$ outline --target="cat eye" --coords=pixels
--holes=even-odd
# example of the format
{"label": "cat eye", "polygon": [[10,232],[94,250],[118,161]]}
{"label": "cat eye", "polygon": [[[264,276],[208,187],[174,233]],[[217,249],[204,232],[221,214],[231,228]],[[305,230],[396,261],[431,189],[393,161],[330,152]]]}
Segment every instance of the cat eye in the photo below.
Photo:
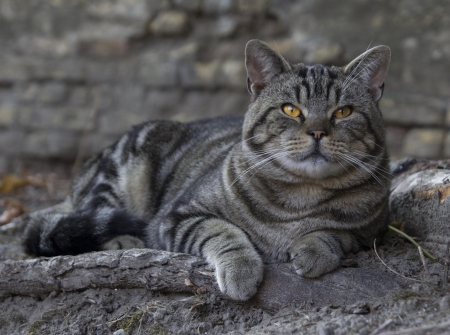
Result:
{"label": "cat eye", "polygon": [[338,118],[338,119],[347,117],[348,116],[352,113],[352,110],[348,107],[343,107],[338,109],[333,113],[334,118],[335,117]]}
{"label": "cat eye", "polygon": [[301,110],[297,107],[291,104],[286,104],[282,106],[282,108],[283,112],[289,116],[294,117],[299,117],[301,114]]}

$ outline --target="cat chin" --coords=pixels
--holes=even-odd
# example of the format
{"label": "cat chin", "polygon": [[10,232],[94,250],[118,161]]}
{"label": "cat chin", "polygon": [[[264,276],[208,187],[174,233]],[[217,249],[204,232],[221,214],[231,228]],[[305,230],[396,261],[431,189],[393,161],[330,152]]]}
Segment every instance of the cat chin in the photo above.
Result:
{"label": "cat chin", "polygon": [[337,176],[343,174],[343,167],[338,163],[327,160],[323,157],[312,157],[301,161],[301,162],[292,161],[292,160],[288,163],[284,162],[284,166],[288,167],[290,169],[297,175],[302,175],[308,178],[317,179],[322,179]]}

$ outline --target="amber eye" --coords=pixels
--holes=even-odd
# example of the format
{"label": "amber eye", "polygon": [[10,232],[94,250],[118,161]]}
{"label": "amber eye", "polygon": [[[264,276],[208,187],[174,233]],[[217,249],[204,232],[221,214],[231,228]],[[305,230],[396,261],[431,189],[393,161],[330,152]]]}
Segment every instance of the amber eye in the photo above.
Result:
{"label": "amber eye", "polygon": [[301,110],[295,106],[291,104],[284,104],[282,108],[283,112],[289,116],[294,117],[299,117],[301,114]]}
{"label": "amber eye", "polygon": [[348,116],[352,113],[352,110],[348,107],[343,107],[338,109],[333,113],[334,117],[338,118],[338,119],[347,117]]}

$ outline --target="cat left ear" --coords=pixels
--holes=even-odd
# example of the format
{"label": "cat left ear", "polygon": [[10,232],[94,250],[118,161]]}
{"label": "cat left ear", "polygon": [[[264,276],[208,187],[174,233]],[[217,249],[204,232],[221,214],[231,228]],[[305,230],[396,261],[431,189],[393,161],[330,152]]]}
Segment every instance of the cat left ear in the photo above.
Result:
{"label": "cat left ear", "polygon": [[386,46],[377,46],[365,52],[354,60],[344,68],[344,73],[351,77],[361,81],[366,85],[374,101],[378,101],[382,97],[384,86],[384,79],[388,72],[391,56],[390,48]]}
{"label": "cat left ear", "polygon": [[250,93],[256,96],[260,93],[275,76],[290,69],[290,65],[283,57],[264,42],[255,39],[249,41],[246,46],[245,52],[246,58],[245,60],[248,78],[247,81],[247,86]]}

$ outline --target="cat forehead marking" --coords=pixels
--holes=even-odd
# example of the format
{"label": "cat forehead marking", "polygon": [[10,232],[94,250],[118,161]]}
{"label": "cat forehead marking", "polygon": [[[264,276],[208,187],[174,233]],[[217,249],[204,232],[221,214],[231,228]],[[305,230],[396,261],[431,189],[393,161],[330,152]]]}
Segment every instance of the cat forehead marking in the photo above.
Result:
{"label": "cat forehead marking", "polygon": [[334,85],[339,76],[332,68],[320,64],[316,65],[308,66],[301,64],[297,72],[298,77],[300,77],[300,88],[298,100],[301,102],[318,99],[337,104],[340,97],[340,89]]}

